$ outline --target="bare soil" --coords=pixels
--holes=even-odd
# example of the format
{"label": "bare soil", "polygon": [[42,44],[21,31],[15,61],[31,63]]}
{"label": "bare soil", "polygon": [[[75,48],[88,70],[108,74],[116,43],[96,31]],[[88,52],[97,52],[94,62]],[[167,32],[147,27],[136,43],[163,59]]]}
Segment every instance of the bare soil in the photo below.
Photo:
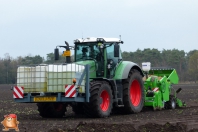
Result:
{"label": "bare soil", "polygon": [[[17,115],[18,121],[20,122],[19,126],[20,132],[198,132],[198,85],[189,85],[175,85],[175,89],[181,87],[183,90],[179,93],[178,97],[186,102],[187,106],[183,108],[178,108],[173,110],[169,110],[153,111],[152,109],[144,108],[142,112],[135,114],[126,115],[124,114],[114,114],[107,118],[88,118],[82,115],[78,116],[73,113],[70,106],[67,109],[66,116],[62,118],[44,118],[40,117],[35,103],[18,103],[14,102],[12,92],[10,89],[10,85],[0,85],[0,121],[3,121],[5,115],[13,113]],[[3,130],[3,125],[0,125],[0,129]],[[14,131],[15,130],[9,130]]]}

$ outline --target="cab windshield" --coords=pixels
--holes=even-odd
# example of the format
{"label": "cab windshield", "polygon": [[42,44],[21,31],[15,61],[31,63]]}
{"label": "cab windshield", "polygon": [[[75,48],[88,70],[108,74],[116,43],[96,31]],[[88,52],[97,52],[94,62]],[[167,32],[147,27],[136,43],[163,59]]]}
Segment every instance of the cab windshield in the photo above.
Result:
{"label": "cab windshield", "polygon": [[101,52],[100,51],[98,47],[98,44],[96,43],[84,43],[80,44],[76,44],[75,47],[75,53],[76,51],[75,56],[75,61],[82,61],[91,59],[95,59],[97,54]]}
{"label": "cab windshield", "polygon": [[[101,44],[103,43],[93,42],[89,42],[91,43],[84,43],[76,44],[75,47],[75,61],[93,60],[99,60],[96,58],[100,57],[98,58],[104,57],[104,49],[106,49],[107,55],[108,60],[110,58],[114,58],[114,43],[105,43]],[[121,54],[120,57],[118,58],[121,58]],[[103,46],[103,48],[100,47]]]}

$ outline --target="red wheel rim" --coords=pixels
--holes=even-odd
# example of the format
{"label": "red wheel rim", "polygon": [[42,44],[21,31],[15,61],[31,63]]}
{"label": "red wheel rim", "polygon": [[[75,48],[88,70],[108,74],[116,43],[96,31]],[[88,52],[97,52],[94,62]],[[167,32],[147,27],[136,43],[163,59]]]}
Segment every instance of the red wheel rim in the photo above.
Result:
{"label": "red wheel rim", "polygon": [[109,107],[110,102],[109,97],[109,93],[105,90],[103,91],[102,92],[100,96],[101,100],[102,98],[102,103],[100,105],[101,110],[103,111],[107,111]]}
{"label": "red wheel rim", "polygon": [[136,80],[135,80],[131,83],[130,90],[130,98],[131,102],[134,106],[138,106],[141,100],[141,95],[142,97],[141,92],[141,88],[139,82]]}

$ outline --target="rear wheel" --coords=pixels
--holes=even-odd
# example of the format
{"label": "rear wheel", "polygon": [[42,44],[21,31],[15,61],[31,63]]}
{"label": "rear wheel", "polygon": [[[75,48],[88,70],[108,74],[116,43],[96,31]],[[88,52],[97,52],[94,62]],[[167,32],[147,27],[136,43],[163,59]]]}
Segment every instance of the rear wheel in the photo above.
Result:
{"label": "rear wheel", "polygon": [[123,85],[124,86],[123,93],[123,97],[124,109],[126,112],[127,113],[136,113],[141,111],[143,107],[144,103],[144,89],[143,85],[142,76],[141,77],[140,72],[135,69],[132,69],[129,74],[128,79],[124,80]]}
{"label": "rear wheel", "polygon": [[63,103],[55,102],[57,103],[37,103],[38,109],[40,116],[45,117],[55,118],[58,117],[62,117],[64,116],[66,111],[66,107],[67,105]]}
{"label": "rear wheel", "polygon": [[90,83],[90,101],[89,103],[85,103],[84,108],[86,115],[92,117],[108,117],[110,115],[112,108],[112,104],[113,100],[111,87],[110,86],[107,82],[103,81],[94,81]]}

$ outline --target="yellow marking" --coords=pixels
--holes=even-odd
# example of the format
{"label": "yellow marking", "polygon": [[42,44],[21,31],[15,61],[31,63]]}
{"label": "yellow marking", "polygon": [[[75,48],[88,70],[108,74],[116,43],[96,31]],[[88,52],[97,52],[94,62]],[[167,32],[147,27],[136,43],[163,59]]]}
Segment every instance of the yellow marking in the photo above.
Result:
{"label": "yellow marking", "polygon": [[45,102],[52,101],[56,101],[56,97],[34,97],[34,102]]}

